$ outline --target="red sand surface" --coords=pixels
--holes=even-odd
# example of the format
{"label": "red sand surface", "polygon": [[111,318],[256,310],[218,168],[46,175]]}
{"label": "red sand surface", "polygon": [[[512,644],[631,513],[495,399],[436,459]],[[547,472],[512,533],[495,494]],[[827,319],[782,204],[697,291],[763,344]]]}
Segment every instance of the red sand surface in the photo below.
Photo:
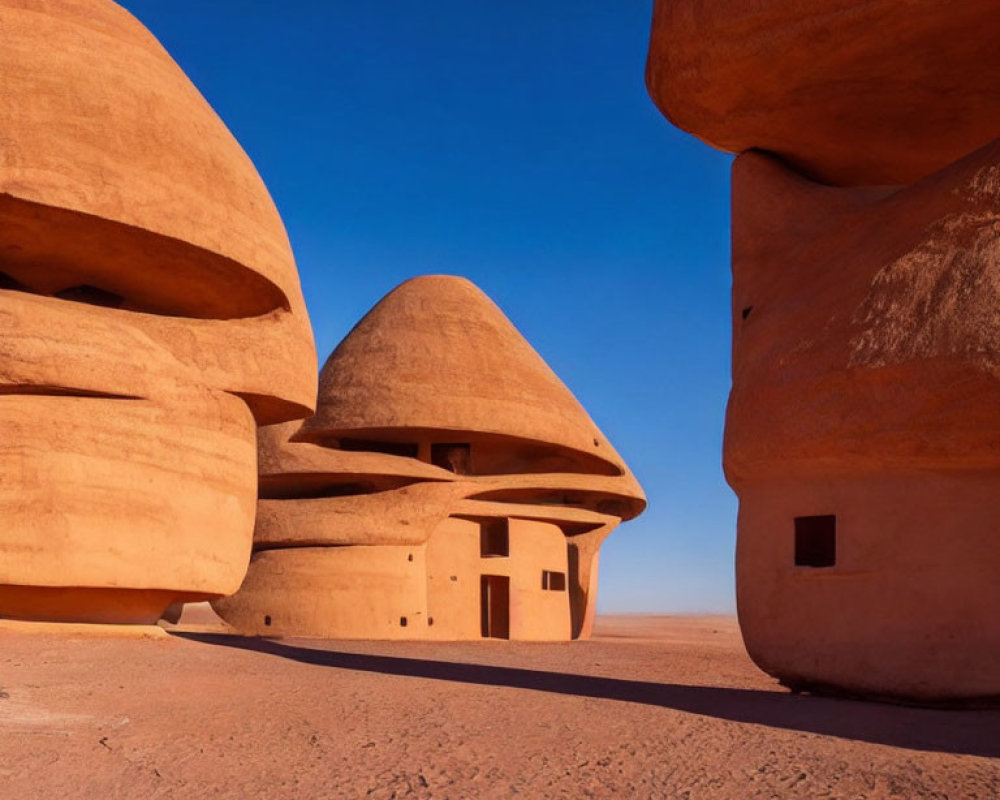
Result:
{"label": "red sand surface", "polygon": [[0,631],[0,798],[510,798],[778,798],[846,800],[1000,798],[1000,711],[940,711],[789,694],[750,664],[733,618],[724,617],[601,617],[594,641],[574,643],[385,643],[306,640],[251,640],[211,633],[208,621],[187,613],[180,628],[160,639],[84,638]]}

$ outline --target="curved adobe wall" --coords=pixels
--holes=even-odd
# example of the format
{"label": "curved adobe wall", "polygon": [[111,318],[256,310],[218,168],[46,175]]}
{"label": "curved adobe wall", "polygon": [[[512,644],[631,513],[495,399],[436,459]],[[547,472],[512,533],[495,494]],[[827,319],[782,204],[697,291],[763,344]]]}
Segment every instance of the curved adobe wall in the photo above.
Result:
{"label": "curved adobe wall", "polygon": [[646,78],[651,97],[670,122],[719,148],[737,153],[756,148],[774,153],[804,175],[828,184],[845,186],[907,184],[944,167],[995,138],[1000,130],[1000,95],[995,78],[1000,67],[995,4],[990,0],[965,0],[961,3],[921,2],[904,4],[891,0],[660,0],[655,2]]}
{"label": "curved adobe wall", "polygon": [[[997,552],[995,523],[1000,472],[929,472],[913,471],[852,477],[770,480],[741,485],[737,569],[737,597],[741,628],[750,654],[760,666],[794,688],[824,687],[859,694],[943,702],[1000,696],[996,666],[1000,661],[1000,644],[993,613],[1000,603],[1000,556]],[[795,518],[800,516],[836,514],[836,563],[829,567],[795,566]]]}
{"label": "curved adobe wall", "polygon": [[255,169],[223,124],[158,42],[129,14],[109,0],[0,0],[1,49],[0,126],[4,133],[4,158],[0,170],[0,555],[0,617],[150,623],[170,602],[220,596],[239,588],[250,553],[256,494],[255,426],[306,416],[315,400],[315,354],[293,258],[279,217]]}
{"label": "curved adobe wall", "polygon": [[[1000,681],[993,666],[1000,652],[1000,631],[992,611],[1000,600],[1000,556],[994,532],[996,486],[1000,478],[1000,340],[994,320],[1000,282],[1000,184],[996,180],[1000,141],[909,187],[879,192],[816,186],[764,154],[743,154],[734,167],[734,308],[753,307],[746,319],[734,316],[734,385],[727,412],[726,474],[741,498],[737,578],[740,619],[747,645],[758,664],[790,684],[836,687],[849,692],[942,701],[1000,695]],[[835,563],[823,567],[796,566],[795,519],[825,515],[835,518]],[[812,280],[806,283],[792,265],[809,262]]]}
{"label": "curved adobe wall", "polygon": [[791,686],[928,703],[970,702],[1000,696],[1000,629],[994,611],[1000,601],[1000,550],[996,547],[994,499],[1000,475],[1000,335],[996,315],[1000,277],[1000,143],[998,133],[996,15],[991,3],[918,4],[901,15],[898,3],[833,0],[740,4],[727,0],[657,0],[647,75],[651,95],[670,120],[719,147],[740,151],[733,165],[733,386],[727,411],[724,457],[727,478],[740,498],[736,567],[739,620],[748,650],[758,665]]}
{"label": "curved adobe wall", "polygon": [[424,546],[356,546],[301,547],[260,551],[254,554],[243,587],[233,596],[214,601],[213,606],[223,618],[241,633],[250,635],[305,636],[357,639],[415,639],[413,631],[426,628],[426,569],[424,563]]}

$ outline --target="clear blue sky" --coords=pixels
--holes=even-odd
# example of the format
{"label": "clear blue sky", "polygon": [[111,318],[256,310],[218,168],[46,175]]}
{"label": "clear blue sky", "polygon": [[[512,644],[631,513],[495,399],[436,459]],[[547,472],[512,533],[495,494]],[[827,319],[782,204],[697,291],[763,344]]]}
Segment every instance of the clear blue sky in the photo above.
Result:
{"label": "clear blue sky", "polygon": [[581,401],[640,478],[650,499],[647,513],[612,534],[601,553],[601,611],[732,611],[736,502],[721,472],[721,435],[729,375],[729,157],[674,129],[654,108],[642,84],[651,0],[548,0],[544,3],[454,0],[372,3],[353,0],[126,0],[124,4],[157,35],[229,126],[256,164],[280,209],[295,251],[322,361],[350,328],[381,296],[407,277],[433,272],[467,275],[495,300]]}

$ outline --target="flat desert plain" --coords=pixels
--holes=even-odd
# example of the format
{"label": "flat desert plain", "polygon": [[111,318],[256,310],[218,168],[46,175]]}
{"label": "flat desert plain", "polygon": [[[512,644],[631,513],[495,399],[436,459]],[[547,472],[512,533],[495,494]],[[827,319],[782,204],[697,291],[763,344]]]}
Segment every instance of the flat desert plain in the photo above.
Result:
{"label": "flat desert plain", "polygon": [[187,612],[178,626],[159,638],[79,637],[0,629],[0,798],[675,798],[735,800],[758,798],[997,800],[1000,796],[1000,712],[927,710],[789,694],[749,662],[734,619],[727,617],[603,617],[592,641],[573,643],[387,643],[316,640],[252,640],[221,634],[218,625]]}

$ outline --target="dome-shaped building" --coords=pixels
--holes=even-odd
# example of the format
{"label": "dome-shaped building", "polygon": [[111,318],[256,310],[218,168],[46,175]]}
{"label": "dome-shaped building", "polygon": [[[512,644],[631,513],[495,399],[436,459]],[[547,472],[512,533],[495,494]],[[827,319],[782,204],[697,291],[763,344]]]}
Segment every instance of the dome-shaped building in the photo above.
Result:
{"label": "dome-shaped building", "polygon": [[152,622],[169,603],[229,594],[240,585],[249,558],[256,500],[255,428],[311,414],[315,396],[315,351],[294,262],[281,220],[254,166],[209,105],[152,35],[132,16],[110,0],[0,0],[0,126],[3,155],[0,167],[0,618],[100,622]]}
{"label": "dome-shaped building", "polygon": [[636,516],[646,505],[641,489],[616,452],[569,391],[497,307],[468,280],[447,276],[425,276],[405,282],[382,299],[336,348],[321,372],[317,414],[300,426],[295,423],[264,430],[260,438],[260,497],[252,563],[241,591],[214,604],[221,616],[242,632],[355,638],[568,639],[588,635],[593,620],[599,544],[621,521]]}

